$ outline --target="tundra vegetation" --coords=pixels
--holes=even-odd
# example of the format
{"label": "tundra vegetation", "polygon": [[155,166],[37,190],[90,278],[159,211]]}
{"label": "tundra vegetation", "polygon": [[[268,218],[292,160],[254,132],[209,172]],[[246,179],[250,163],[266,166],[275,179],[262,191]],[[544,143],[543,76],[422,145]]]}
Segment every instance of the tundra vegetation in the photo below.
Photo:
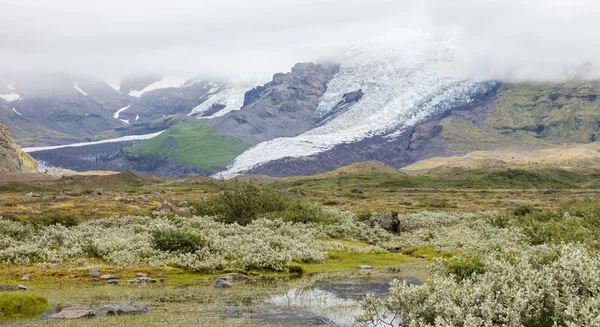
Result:
{"label": "tundra vegetation", "polygon": [[[600,207],[594,177],[582,178],[563,172],[461,172],[463,179],[453,176],[349,172],[291,179],[247,181],[238,179],[226,182],[207,179],[159,180],[131,173],[108,176],[79,176],[50,180],[0,185],[0,284],[12,289],[22,283],[29,289],[23,292],[0,292],[0,305],[7,306],[0,320],[4,322],[31,317],[49,307],[57,309],[70,305],[103,306],[130,300],[147,302],[151,312],[141,316],[94,317],[94,326],[222,326],[224,318],[229,326],[283,324],[272,320],[256,320],[257,311],[270,297],[287,293],[310,280],[349,278],[378,278],[393,281],[386,296],[366,296],[357,314],[357,323],[367,326],[590,326],[599,324],[599,267]],[[231,290],[212,287],[217,276],[247,275],[247,282],[234,282]],[[141,272],[163,281],[154,284],[124,284]],[[114,275],[122,283],[116,287],[89,276],[91,271]],[[47,326],[81,326],[85,321],[44,321]],[[392,219],[399,229],[390,233],[384,219]],[[21,320],[20,326],[38,326],[39,320]],[[424,282],[411,286],[406,274]],[[485,187],[473,187],[480,179],[486,181]],[[31,280],[21,281],[24,274],[32,275]],[[529,180],[535,188],[522,188]],[[304,324],[291,321],[289,326]],[[375,268],[360,270],[359,266]]]}

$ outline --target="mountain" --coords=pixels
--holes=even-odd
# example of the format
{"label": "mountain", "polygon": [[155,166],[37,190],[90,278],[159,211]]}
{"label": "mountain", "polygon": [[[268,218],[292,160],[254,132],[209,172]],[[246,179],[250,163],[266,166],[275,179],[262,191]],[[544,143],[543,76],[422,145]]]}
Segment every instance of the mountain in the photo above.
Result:
{"label": "mountain", "polygon": [[2,125],[0,125],[0,172],[33,172],[37,171],[35,160],[14,143],[10,136],[9,137],[8,129]]}
{"label": "mountain", "polygon": [[30,72],[26,73],[0,73],[0,122],[11,128],[15,141],[22,146],[39,146],[68,144],[126,135],[150,133],[165,129],[188,118],[187,114],[204,101],[204,97],[214,84],[211,82],[194,79],[154,76],[139,77],[125,79],[119,83],[108,82],[98,78],[54,72]]}
{"label": "mountain", "polygon": [[120,125],[93,135],[99,138],[113,138],[125,135],[157,133],[166,130],[154,138],[84,147],[34,152],[33,156],[54,165],[80,169],[130,169],[164,176],[257,174],[275,176],[308,175],[329,171],[358,162],[379,161],[391,167],[400,168],[428,158],[458,156],[474,151],[517,151],[594,143],[600,134],[600,82],[572,82],[560,84],[512,84],[499,81],[482,81],[466,79],[452,69],[456,46],[453,37],[429,36],[390,46],[365,45],[351,49],[339,64],[317,63],[298,63],[287,73],[277,73],[267,82],[232,79],[220,82],[152,76],[125,81],[109,88],[127,99],[124,108],[107,110]]}

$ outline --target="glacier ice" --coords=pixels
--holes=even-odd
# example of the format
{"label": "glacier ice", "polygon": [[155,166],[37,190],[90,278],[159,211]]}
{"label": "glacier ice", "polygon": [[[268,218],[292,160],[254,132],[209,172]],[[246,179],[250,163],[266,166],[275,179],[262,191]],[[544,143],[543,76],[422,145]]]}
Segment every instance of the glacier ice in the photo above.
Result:
{"label": "glacier ice", "polygon": [[14,101],[21,100],[22,99],[20,95],[15,93],[10,93],[12,94],[0,94],[0,98],[1,98],[8,102],[12,102]]}
{"label": "glacier ice", "polygon": [[[193,109],[187,116],[197,116],[197,118],[211,118],[218,117],[235,110],[240,110],[243,105],[245,93],[249,90],[253,89],[255,86],[265,84],[258,81],[253,81],[237,79],[232,79],[220,85],[213,84],[206,96],[208,98],[202,103]],[[213,104],[220,104],[225,106],[223,109],[207,117],[202,117],[202,114],[211,108]]]}
{"label": "glacier ice", "polygon": [[287,157],[302,157],[312,155],[332,149],[335,145],[356,142],[369,137],[388,134],[415,125],[431,116],[448,110],[458,105],[471,103],[474,95],[479,94],[489,88],[489,84],[457,78],[451,68],[456,48],[453,35],[447,36],[420,36],[393,46],[366,45],[354,48],[346,54],[338,72],[328,84],[328,88],[317,109],[318,114],[325,115],[341,100],[344,94],[361,89],[364,93],[362,99],[345,111],[317,127],[295,137],[278,138],[258,144],[237,157],[220,176],[229,177],[241,174],[261,164]]}
{"label": "glacier ice", "polygon": [[182,87],[186,84],[187,78],[168,76],[164,76],[161,80],[151,84],[147,86],[141,90],[133,90],[129,92],[129,95],[133,97],[140,97],[145,93],[160,89],[171,88],[178,88]]}

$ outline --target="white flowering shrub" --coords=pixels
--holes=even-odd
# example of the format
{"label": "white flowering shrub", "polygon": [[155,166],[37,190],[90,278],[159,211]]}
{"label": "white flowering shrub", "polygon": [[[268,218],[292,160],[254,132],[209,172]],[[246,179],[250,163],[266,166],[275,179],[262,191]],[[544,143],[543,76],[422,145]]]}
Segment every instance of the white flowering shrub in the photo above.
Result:
{"label": "white flowering shrub", "polygon": [[[68,265],[87,265],[98,259],[115,266],[124,267],[148,266],[157,267],[173,266],[195,271],[211,271],[227,268],[262,269],[281,271],[286,270],[294,258],[307,262],[323,262],[330,251],[368,252],[386,251],[378,247],[356,248],[341,243],[321,242],[323,238],[338,238],[369,241],[376,244],[384,240],[389,240],[390,236],[381,229],[373,229],[362,223],[354,222],[353,215],[335,213],[336,222],[328,225],[295,223],[278,220],[257,219],[244,226],[216,222],[212,217],[172,218],[164,216],[157,218],[129,216],[88,221],[72,227],[53,225],[36,228],[16,222],[0,221],[0,263],[6,265],[37,265],[41,267],[58,267]],[[157,244],[156,236],[167,237]],[[172,234],[176,236],[175,241],[167,238]],[[155,231],[167,231],[162,234]]]}
{"label": "white flowering shrub", "polygon": [[423,285],[412,286],[394,281],[389,298],[379,301],[370,296],[363,304],[364,312],[359,318],[364,326],[378,326],[388,324],[398,326],[571,326],[600,326],[600,261],[598,256],[581,245],[563,245],[553,246],[544,245],[527,248],[520,252],[499,252],[487,255],[483,259],[485,266],[485,272],[460,280],[439,270],[436,276]]}

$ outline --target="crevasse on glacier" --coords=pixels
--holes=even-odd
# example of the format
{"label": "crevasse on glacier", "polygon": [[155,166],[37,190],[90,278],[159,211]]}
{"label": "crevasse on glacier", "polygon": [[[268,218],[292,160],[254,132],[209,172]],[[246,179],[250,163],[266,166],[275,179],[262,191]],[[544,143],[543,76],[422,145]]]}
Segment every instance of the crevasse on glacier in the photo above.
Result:
{"label": "crevasse on glacier", "polygon": [[471,103],[475,94],[480,94],[490,87],[489,84],[460,79],[451,70],[455,50],[453,36],[422,36],[395,46],[382,46],[372,45],[353,48],[342,62],[339,71],[329,83],[328,88],[317,109],[318,114],[325,115],[341,100],[344,94],[361,89],[364,93],[362,99],[344,112],[322,125],[295,137],[279,138],[258,144],[237,157],[221,175],[227,177],[235,176],[267,162],[288,157],[300,157],[312,155],[329,150],[339,144],[356,142],[366,138],[378,135],[386,135],[414,125],[433,115],[446,111],[456,106]]}

